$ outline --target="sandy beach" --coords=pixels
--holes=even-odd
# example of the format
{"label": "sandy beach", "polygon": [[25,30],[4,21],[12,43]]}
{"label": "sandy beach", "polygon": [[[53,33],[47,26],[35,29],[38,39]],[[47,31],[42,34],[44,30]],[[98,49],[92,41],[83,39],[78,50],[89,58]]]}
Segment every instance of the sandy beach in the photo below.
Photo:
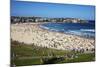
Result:
{"label": "sandy beach", "polygon": [[33,45],[44,47],[57,49],[66,50],[74,50],[72,49],[81,50],[81,49],[88,50],[86,49],[90,50],[95,48],[95,40],[93,39],[89,39],[73,35],[68,35],[63,33],[55,32],[50,31],[42,29],[39,27],[40,23],[21,23],[19,24],[11,24],[11,39],[16,41],[23,42],[29,45],[31,44],[35,44]]}

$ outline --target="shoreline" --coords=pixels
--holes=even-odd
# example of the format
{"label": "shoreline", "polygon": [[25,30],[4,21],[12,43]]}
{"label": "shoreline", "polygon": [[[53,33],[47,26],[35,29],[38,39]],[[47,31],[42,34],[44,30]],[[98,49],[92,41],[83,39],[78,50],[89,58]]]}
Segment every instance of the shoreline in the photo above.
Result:
{"label": "shoreline", "polygon": [[[54,30],[49,29],[48,27],[42,26],[42,24],[40,24],[39,27],[45,30],[52,32],[56,32],[68,35],[71,35],[80,37],[88,39],[95,39],[95,36],[90,36],[82,34],[83,35],[79,35],[72,33],[71,33],[67,31],[62,31],[62,32]],[[45,23],[44,22],[44,24],[45,24]]]}
{"label": "shoreline", "polygon": [[22,23],[24,24],[20,23],[22,24],[11,24],[11,39],[14,40],[21,42],[23,42],[27,44],[33,44],[37,46],[40,46],[50,48],[65,50],[71,50],[75,49],[79,50],[82,49],[86,50],[87,49],[92,50],[90,49],[95,49],[95,39],[90,39],[84,38],[74,35],[66,34],[61,32],[49,31],[45,29],[42,29],[38,26],[43,23]]}
{"label": "shoreline", "polygon": [[40,24],[39,27],[40,28],[44,30],[48,30],[47,31],[59,33],[69,35],[80,37],[82,38],[94,40],[96,38],[94,37],[89,37],[77,35],[69,33],[62,32],[58,31],[54,31],[54,30],[47,29],[40,27]]}

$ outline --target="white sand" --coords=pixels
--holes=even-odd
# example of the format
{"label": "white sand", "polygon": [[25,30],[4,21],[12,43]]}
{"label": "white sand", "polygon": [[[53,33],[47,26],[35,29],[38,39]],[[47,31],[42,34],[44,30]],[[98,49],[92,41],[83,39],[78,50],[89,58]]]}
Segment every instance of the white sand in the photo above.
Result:
{"label": "white sand", "polygon": [[31,24],[27,23],[23,23],[25,24],[11,24],[11,36],[12,40],[17,40],[15,41],[23,42],[27,44],[32,44],[32,43],[37,46],[47,47],[50,48],[61,49],[65,50],[76,49],[80,50],[81,49],[90,49],[95,48],[95,40],[93,39],[88,39],[80,37],[73,35],[69,35],[61,33],[48,31],[46,30],[42,30],[44,29],[39,28],[39,24],[35,23],[29,23]]}

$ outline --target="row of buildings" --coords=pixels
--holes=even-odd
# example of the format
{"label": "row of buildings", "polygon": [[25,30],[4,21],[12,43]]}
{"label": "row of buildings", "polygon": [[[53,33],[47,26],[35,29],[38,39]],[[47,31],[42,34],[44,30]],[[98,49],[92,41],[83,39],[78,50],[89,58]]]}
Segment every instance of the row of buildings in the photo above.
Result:
{"label": "row of buildings", "polygon": [[33,17],[35,16],[31,17],[23,17],[15,16],[11,16],[11,23],[20,23],[33,22],[35,23],[40,22],[60,22],[73,23],[83,23],[87,21],[83,20],[75,18],[54,18],[40,17]]}

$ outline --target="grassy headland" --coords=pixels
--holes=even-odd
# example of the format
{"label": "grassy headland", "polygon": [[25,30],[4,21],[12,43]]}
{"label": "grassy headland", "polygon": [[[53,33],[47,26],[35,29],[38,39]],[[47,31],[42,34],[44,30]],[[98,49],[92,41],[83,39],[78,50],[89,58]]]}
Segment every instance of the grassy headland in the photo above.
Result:
{"label": "grassy headland", "polygon": [[80,62],[84,62],[93,61],[95,60],[95,53],[85,53],[73,51],[59,50],[50,48],[35,46],[34,44],[28,45],[24,43],[21,43],[17,41],[12,41],[11,39],[11,65],[21,66],[30,65],[34,65],[45,64],[64,63]]}

